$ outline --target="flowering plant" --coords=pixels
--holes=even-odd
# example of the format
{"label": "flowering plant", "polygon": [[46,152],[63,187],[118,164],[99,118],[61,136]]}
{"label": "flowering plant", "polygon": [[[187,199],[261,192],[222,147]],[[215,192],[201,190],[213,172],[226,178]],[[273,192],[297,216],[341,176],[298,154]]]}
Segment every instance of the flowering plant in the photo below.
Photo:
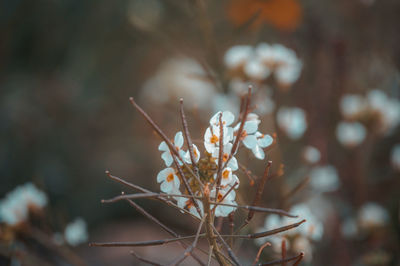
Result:
{"label": "flowering plant", "polygon": [[[214,259],[221,265],[242,265],[231,247],[234,239],[240,238],[247,239],[254,239],[272,235],[295,228],[306,220],[253,234],[242,235],[237,233],[250,222],[256,212],[271,213],[289,217],[297,217],[282,210],[261,207],[259,206],[265,183],[270,176],[269,172],[272,162],[268,160],[263,176],[259,181],[253,202],[250,206],[237,204],[235,191],[239,186],[239,178],[234,172],[241,166],[236,157],[238,151],[241,144],[252,151],[256,158],[261,159],[265,158],[264,148],[270,147],[274,143],[274,139],[270,135],[259,133],[258,128],[260,121],[257,115],[250,113],[251,88],[250,87],[247,96],[242,98],[242,106],[238,121],[234,123],[235,117],[230,111],[217,112],[210,120],[204,135],[204,145],[205,151],[202,156],[199,149],[192,141],[183,107],[183,100],[181,100],[180,111],[183,126],[183,130],[176,133],[173,141],[169,140],[167,136],[142,108],[130,97],[131,103],[142,115],[163,140],[159,146],[159,150],[167,168],[160,171],[157,176],[157,181],[160,185],[161,193],[155,193],[106,172],[110,178],[140,192],[135,194],[125,194],[101,202],[108,203],[125,200],[149,219],[171,234],[173,238],[160,240],[131,242],[113,242],[91,243],[92,246],[140,246],[159,245],[179,241],[186,250],[169,265],[177,265],[190,255],[201,265],[205,265],[195,254],[198,238],[205,237],[208,241],[210,249],[208,254],[209,260]],[[138,205],[132,200],[140,198],[149,198],[158,200],[191,216],[199,222],[196,234],[182,237],[169,228]],[[222,235],[219,229],[214,225],[215,217],[229,217],[231,235]],[[234,231],[234,221],[233,212],[238,209],[249,210],[246,220]],[[303,253],[287,259],[283,251],[282,259],[275,263],[284,263],[288,261],[295,261],[296,266],[304,255]],[[140,257],[135,253],[131,253],[138,259],[149,263],[149,260]],[[190,245],[185,241],[191,238],[195,239]],[[261,252],[261,248],[254,262],[257,263]],[[185,141],[187,145],[187,151],[183,148]]]}

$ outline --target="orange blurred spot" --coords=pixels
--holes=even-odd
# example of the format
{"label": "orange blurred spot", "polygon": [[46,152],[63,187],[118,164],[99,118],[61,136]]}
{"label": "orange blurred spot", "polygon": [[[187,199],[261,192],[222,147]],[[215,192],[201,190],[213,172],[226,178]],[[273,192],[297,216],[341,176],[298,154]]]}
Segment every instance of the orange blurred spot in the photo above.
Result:
{"label": "orange blurred spot", "polygon": [[167,182],[172,182],[174,180],[174,176],[171,172],[167,177],[167,179],[166,177]]}
{"label": "orange blurred spot", "polygon": [[250,27],[253,29],[258,29],[264,23],[269,23],[281,30],[292,31],[297,28],[302,18],[302,9],[298,1],[299,0],[232,0],[228,8],[228,16],[236,26],[240,26],[253,19]]}

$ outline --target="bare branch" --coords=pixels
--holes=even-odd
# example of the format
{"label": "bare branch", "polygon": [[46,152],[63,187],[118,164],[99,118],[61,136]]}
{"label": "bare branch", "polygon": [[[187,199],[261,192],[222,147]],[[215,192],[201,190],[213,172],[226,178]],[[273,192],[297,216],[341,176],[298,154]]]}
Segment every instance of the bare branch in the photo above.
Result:
{"label": "bare branch", "polygon": [[257,264],[260,266],[266,266],[273,265],[282,264],[283,261],[287,262],[300,259],[304,256],[304,253],[300,253],[299,255],[283,260],[282,259],[273,261],[267,263]]}
{"label": "bare branch", "polygon": [[298,266],[302,259],[303,259],[304,255],[304,254],[302,251],[299,256],[298,257],[298,258],[293,265],[294,266]]}
{"label": "bare branch", "polygon": [[266,243],[262,245],[259,249],[256,257],[253,263],[253,265],[256,265],[259,260],[259,259],[264,248],[268,246],[271,246],[271,243],[267,242]]}
{"label": "bare branch", "polygon": [[149,264],[155,266],[162,266],[162,264],[157,263],[144,258],[139,256],[138,254],[133,251],[129,251],[131,252],[129,253],[137,259],[141,261]]}

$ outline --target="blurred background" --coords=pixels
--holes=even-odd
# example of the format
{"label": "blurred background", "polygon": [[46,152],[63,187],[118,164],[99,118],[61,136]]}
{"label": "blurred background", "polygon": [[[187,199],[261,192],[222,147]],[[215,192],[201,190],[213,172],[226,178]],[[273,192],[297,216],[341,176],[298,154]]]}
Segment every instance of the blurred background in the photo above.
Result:
{"label": "blurred background", "polygon": [[[266,159],[273,161],[273,170],[281,174],[267,183],[262,206],[289,210],[300,203],[309,207],[323,232],[317,238],[310,235],[287,236],[292,251],[307,250],[304,265],[400,265],[400,226],[399,222],[400,184],[400,25],[400,2],[395,0],[222,0],[133,0],[115,1],[15,0],[0,2],[0,199],[4,207],[17,187],[32,182],[34,197],[41,194],[39,218],[28,222],[40,232],[13,228],[16,223],[8,222],[5,211],[1,212],[0,249],[0,265],[64,265],[85,263],[89,265],[138,264],[126,248],[88,248],[89,241],[132,241],[165,238],[165,234],[126,203],[106,205],[99,202],[129,190],[106,177],[105,171],[152,190],[160,191],[155,177],[164,166],[158,147],[160,140],[136,110],[130,105],[129,97],[133,96],[171,138],[180,130],[179,99],[183,97],[193,138],[201,143],[210,116],[217,111],[226,109],[238,115],[240,99],[249,84],[253,85],[254,112],[260,116],[262,131],[276,137],[277,145],[266,151]],[[154,201],[137,201],[158,218],[181,233],[193,232],[192,221]],[[164,262],[171,258],[170,252],[180,253],[174,245],[155,249],[138,248],[137,252]],[[265,164],[249,152],[241,154],[241,162],[256,175],[262,175]],[[244,172],[238,173],[241,183],[239,203],[250,204],[254,189]],[[252,262],[258,249],[258,242],[238,243],[242,261]],[[260,215],[247,230],[253,232],[268,225],[268,217]],[[68,241],[66,228],[74,222],[82,240]],[[277,257],[271,248],[263,253],[265,260]]]}

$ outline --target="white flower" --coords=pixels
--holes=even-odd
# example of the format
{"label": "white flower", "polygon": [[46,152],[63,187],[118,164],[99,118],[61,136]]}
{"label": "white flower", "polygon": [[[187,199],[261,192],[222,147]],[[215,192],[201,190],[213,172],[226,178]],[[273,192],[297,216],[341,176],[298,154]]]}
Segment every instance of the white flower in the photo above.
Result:
{"label": "white flower", "polygon": [[253,58],[247,62],[244,67],[244,72],[250,79],[257,80],[263,80],[267,78],[270,74],[270,69],[260,60],[256,58]]}
{"label": "white flower", "polygon": [[282,131],[284,131],[287,136],[292,139],[296,140],[302,137],[307,127],[306,117],[305,113],[302,109],[295,107],[292,108],[288,107],[281,107],[277,113],[277,121],[278,125]]}
{"label": "white flower", "polygon": [[48,201],[47,197],[45,193],[39,190],[31,183],[26,183],[26,184],[19,186],[12,191],[7,194],[4,199],[0,201],[0,221],[4,222],[10,225],[15,225],[26,220],[28,217],[30,208],[36,208],[40,209],[46,206]]}
{"label": "white flower", "polygon": [[169,193],[173,193],[179,191],[180,181],[173,168],[166,168],[162,170],[161,170],[157,176],[157,182],[161,184],[160,188],[162,192]]}
{"label": "white flower", "polygon": [[362,206],[358,213],[358,221],[360,226],[367,229],[373,227],[378,227],[383,226],[389,222],[389,214],[385,208],[378,204],[373,202],[368,202]]}
{"label": "white flower", "polygon": [[366,110],[367,105],[365,100],[362,96],[358,95],[347,94],[342,97],[340,103],[340,108],[342,115],[346,118],[351,119],[356,117]]}
{"label": "white flower", "polygon": [[263,150],[263,148],[265,148],[269,146],[273,143],[273,139],[270,135],[266,135],[261,133],[257,131],[255,134],[257,141],[256,145],[252,150],[252,151],[256,158],[262,160],[265,158],[265,154]]}
{"label": "white flower", "polygon": [[299,236],[294,239],[292,246],[292,250],[296,253],[305,252],[303,253],[307,255],[305,257],[304,255],[304,260],[308,262],[312,261],[313,246],[309,239],[303,236]]}
{"label": "white flower", "polygon": [[316,148],[312,146],[308,146],[303,149],[303,153],[302,154],[305,161],[310,164],[314,164],[318,162],[320,160],[321,156],[320,151]]}
{"label": "white flower", "polygon": [[220,123],[219,122],[220,115],[222,114],[221,119],[223,126],[229,126],[233,123],[235,118],[233,114],[229,111],[225,111],[223,112],[219,111],[211,118],[209,122],[211,126],[219,126]]}
{"label": "white flower", "polygon": [[[237,186],[236,184],[235,189],[237,189],[239,185],[239,180],[237,176],[233,174],[232,173],[232,169],[228,167],[226,167],[226,168],[222,170],[221,177],[221,185],[222,187],[233,186],[237,181]],[[217,177],[217,173],[214,174],[214,179],[218,178]]]}
{"label": "white flower", "polygon": [[216,93],[216,89],[214,85],[207,77],[206,72],[199,62],[191,58],[183,57],[173,57],[162,62],[157,71],[150,79],[146,81],[141,89],[141,94],[140,96],[143,103],[148,103],[153,106],[166,104],[172,100],[173,101],[183,98],[185,102],[188,106],[195,106],[202,110],[209,110],[212,106],[212,102]]}
{"label": "white flower", "polygon": [[398,171],[400,171],[400,144],[396,144],[392,149],[391,154],[391,163],[394,169]]}
{"label": "white flower", "polygon": [[310,173],[310,183],[311,187],[317,191],[322,192],[329,192],[334,191],[338,189],[340,185],[340,180],[339,180],[337,171],[335,167],[331,165],[326,165],[324,166],[318,166],[313,168]]}
{"label": "white flower", "polygon": [[[196,164],[199,161],[200,157],[200,153],[196,145],[194,143],[193,146],[193,150],[194,160]],[[184,161],[189,164],[191,164],[192,163],[190,155],[190,151],[188,150],[185,155],[184,157]]]}
{"label": "white flower", "polygon": [[[258,121],[250,120],[252,121],[246,121],[244,124],[243,129],[241,133],[241,136],[239,136],[239,140],[243,142],[243,143],[248,149],[252,149],[256,147],[257,143],[257,138],[255,135],[256,131],[257,133],[258,125]],[[234,131],[235,138],[239,132],[238,132],[240,128],[241,123],[239,123],[235,126]]]}
{"label": "white flower", "polygon": [[238,46],[234,46],[227,50],[224,56],[224,61],[226,66],[230,69],[234,69],[243,66],[251,57],[253,53],[253,49],[251,46],[245,45],[236,45]]}
{"label": "white flower", "polygon": [[[164,141],[162,142],[161,142],[158,148],[159,150],[163,152],[161,156],[167,166],[171,166],[173,159],[172,154],[166,142]],[[179,153],[182,158],[185,156],[185,152],[181,149],[183,145],[184,141],[184,139],[181,131],[180,131],[176,133],[173,144],[175,148]],[[182,163],[179,158],[176,158],[179,164],[183,164]]]}
{"label": "white flower", "polygon": [[[200,218],[200,216],[196,208],[192,199],[187,198],[183,197],[179,197],[177,200],[177,204],[179,208],[184,209],[186,209],[195,216],[199,218]],[[203,204],[200,200],[196,200],[196,204],[197,203],[200,210],[202,216],[204,213]]]}
{"label": "white flower", "polygon": [[[219,146],[220,132],[220,127],[216,126],[212,126],[207,128],[204,137],[204,145],[207,151],[208,152],[212,154],[217,147]],[[229,133],[230,135],[230,133],[227,127],[224,126],[222,127],[223,131],[223,145],[226,145],[230,140]]]}
{"label": "white flower", "polygon": [[[236,205],[235,199],[236,195],[235,191],[231,190],[228,195],[224,195],[228,192],[229,188],[224,188],[226,189],[221,189],[218,191],[217,202],[228,204]],[[235,207],[218,205],[215,210],[215,216],[220,217],[224,217],[228,216],[231,212],[235,211],[237,209]],[[210,194],[210,198],[215,198],[216,193],[216,189],[213,189]],[[214,205],[211,205],[212,209]]]}
{"label": "white flower", "polygon": [[367,132],[365,128],[361,123],[355,122],[340,122],[337,127],[336,131],[336,135],[339,142],[346,147],[351,148],[357,146],[363,142],[367,134]]}
{"label": "white flower", "polygon": [[85,242],[88,240],[88,235],[86,222],[81,218],[77,218],[73,222],[68,224],[65,229],[64,233],[64,237],[67,243],[71,245],[71,246],[75,246]]}
{"label": "white flower", "polygon": [[368,93],[367,97],[370,109],[374,112],[378,114],[381,121],[381,127],[383,132],[389,131],[400,123],[400,101],[396,99],[388,97],[383,91],[377,90],[373,90]]}
{"label": "white flower", "polygon": [[[225,163],[228,159],[232,149],[233,144],[231,143],[227,143],[227,144],[223,146],[222,162]],[[238,164],[237,160],[233,155],[232,157],[228,163],[227,165],[232,171],[236,171],[238,168]],[[215,148],[212,154],[212,157],[216,159],[215,162],[218,166],[219,151],[219,147],[218,147],[216,148]]]}

